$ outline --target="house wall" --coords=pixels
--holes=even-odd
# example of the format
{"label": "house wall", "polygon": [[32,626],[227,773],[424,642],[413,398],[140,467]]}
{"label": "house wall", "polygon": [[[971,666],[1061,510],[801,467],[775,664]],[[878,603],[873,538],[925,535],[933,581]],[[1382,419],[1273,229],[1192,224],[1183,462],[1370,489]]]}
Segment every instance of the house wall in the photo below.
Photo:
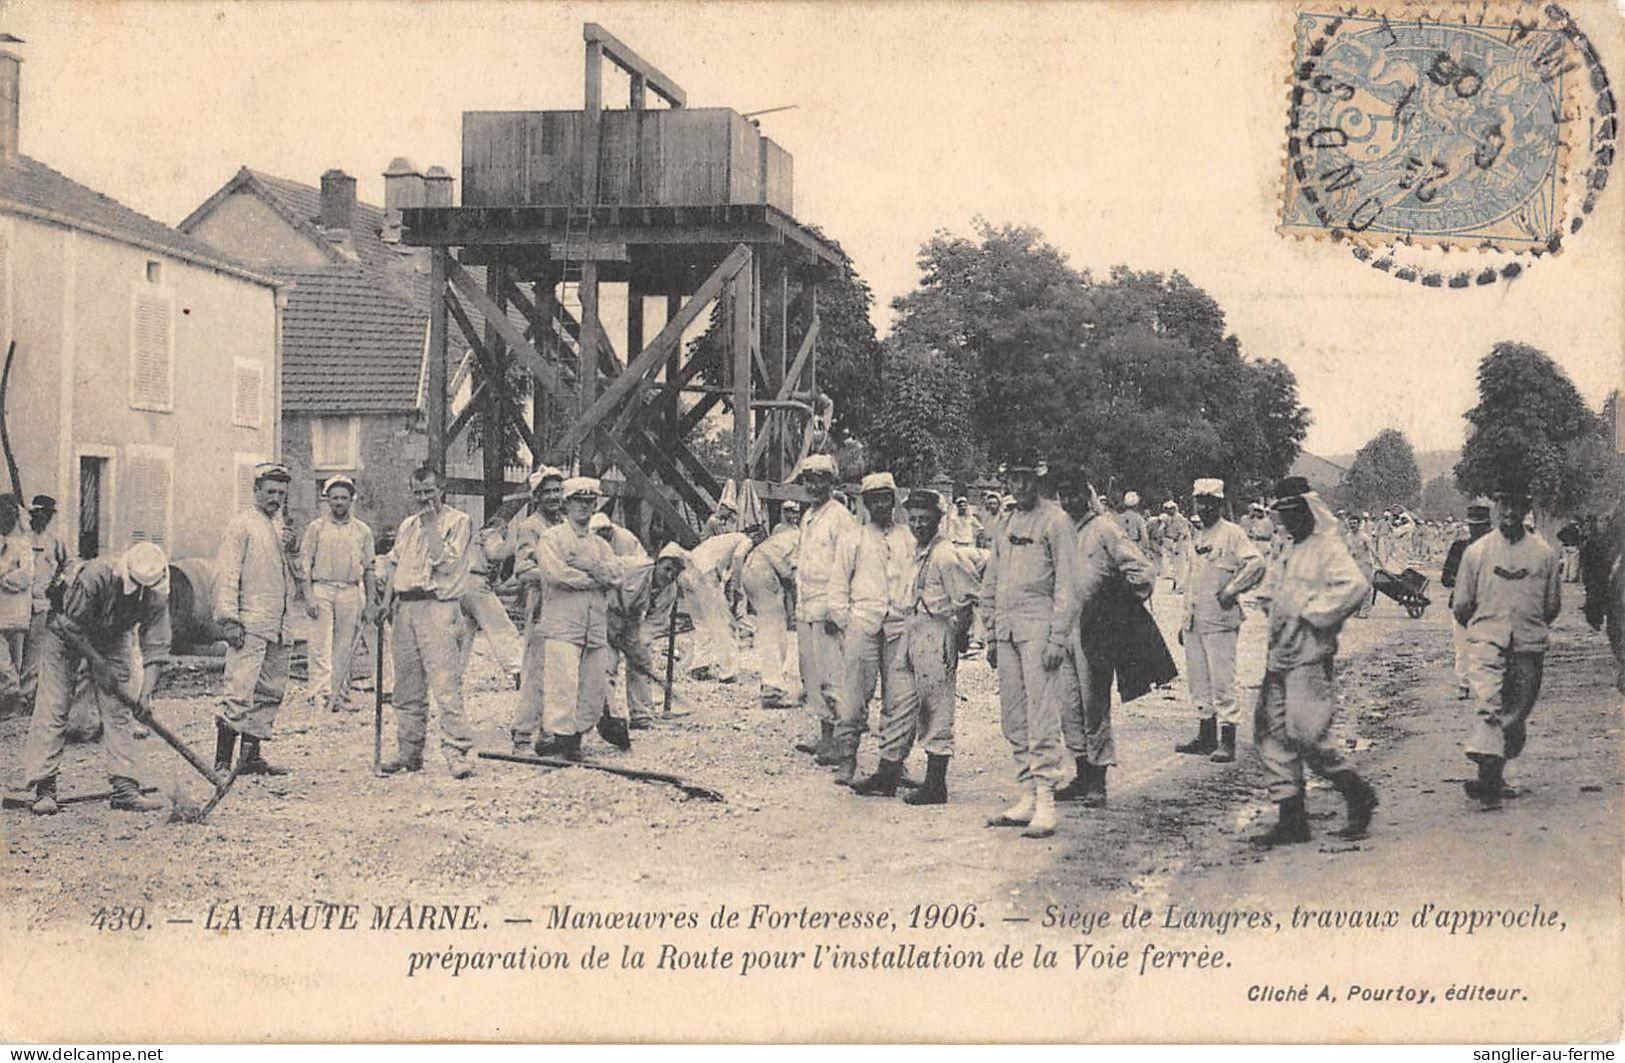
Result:
{"label": "house wall", "polygon": [[[48,493],[60,500],[59,532],[76,545],[79,522],[79,459],[84,454],[108,459],[102,553],[123,551],[138,525],[162,514],[162,543],[173,558],[213,554],[223,522],[236,506],[238,462],[276,455],[279,372],[275,289],[157,253],[19,216],[1,218],[7,237],[6,299],[19,349],[7,406],[23,489],[27,494]],[[143,293],[168,305],[171,399],[167,410],[137,409],[132,404],[135,303]],[[232,397],[240,367],[259,366],[259,427],[236,427]],[[167,499],[135,489],[142,459],[169,464]],[[148,281],[148,262],[157,262],[157,282]]]}
{"label": "house wall", "polygon": [[327,264],[328,259],[312,242],[292,227],[283,217],[256,195],[240,189],[226,198],[189,230],[191,235],[220,249],[243,263],[259,268],[279,267],[284,268],[317,267]]}
{"label": "house wall", "polygon": [[359,439],[359,462],[353,468],[315,468],[313,461],[313,419],[309,414],[287,412],[284,416],[284,456],[294,480],[290,496],[290,511],[299,528],[320,513],[320,483],[340,471],[356,481],[358,492],[356,512],[376,533],[395,528],[413,509],[408,482],[412,471],[426,462],[427,434],[414,426],[411,416],[399,414],[358,415]]}

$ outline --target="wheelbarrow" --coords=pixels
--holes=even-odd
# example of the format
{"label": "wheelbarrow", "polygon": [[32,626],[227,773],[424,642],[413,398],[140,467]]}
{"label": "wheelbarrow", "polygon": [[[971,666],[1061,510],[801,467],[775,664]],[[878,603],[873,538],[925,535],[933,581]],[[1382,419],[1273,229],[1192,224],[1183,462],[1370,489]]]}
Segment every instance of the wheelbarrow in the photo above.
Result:
{"label": "wheelbarrow", "polygon": [[1397,575],[1382,568],[1376,568],[1372,576],[1372,583],[1375,590],[1392,599],[1402,606],[1411,619],[1420,619],[1432,601],[1424,594],[1431,581],[1427,576],[1413,568],[1406,568]]}

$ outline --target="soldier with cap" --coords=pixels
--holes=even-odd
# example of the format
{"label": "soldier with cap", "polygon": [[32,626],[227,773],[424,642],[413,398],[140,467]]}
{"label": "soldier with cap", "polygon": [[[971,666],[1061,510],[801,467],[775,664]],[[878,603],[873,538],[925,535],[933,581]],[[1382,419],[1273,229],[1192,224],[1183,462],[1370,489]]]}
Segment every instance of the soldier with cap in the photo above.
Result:
{"label": "soldier with cap", "polygon": [[1141,498],[1137,492],[1132,490],[1124,493],[1122,509],[1116,516],[1116,521],[1132,546],[1143,556],[1148,549],[1148,531],[1145,517],[1141,511]]}
{"label": "soldier with cap", "polygon": [[268,763],[261,754],[261,743],[272,738],[274,722],[285,695],[293,636],[293,601],[299,589],[296,573],[297,540],[284,511],[291,477],[285,465],[272,462],[256,466],[253,479],[254,505],[231,519],[224,530],[215,563],[215,618],[228,645],[224,689],[217,717],[216,768],[222,772],[229,770],[234,747],[241,736],[241,748],[236,768],[239,774],[282,775],[288,769]]}
{"label": "soldier with cap", "polygon": [[82,566],[58,606],[51,609],[40,647],[39,686],[23,756],[24,782],[34,792],[33,812],[46,815],[58,811],[57,780],[80,663],[87,664],[102,723],[103,750],[112,787],[111,808],[123,811],[156,811],[164,802],[142,796],[137,780],[137,752],[130,709],[113,692],[119,691],[142,706],[149,706],[172,638],[167,593],[168,562],[162,550],[152,543],[135,543],[119,558],[96,558]]}
{"label": "soldier with cap", "polygon": [[745,558],[741,571],[741,581],[756,617],[754,639],[761,679],[760,701],[763,708],[785,708],[800,700],[799,667],[794,657],[793,611],[787,607],[787,599],[793,594],[800,519],[800,505],[792,500],[782,503],[783,520],[765,540],[755,546]]}
{"label": "soldier with cap", "polygon": [[[1376,548],[1371,536],[1365,527],[1362,515],[1352,513],[1347,516],[1343,531],[1344,543],[1369,585],[1376,567]],[[1369,617],[1376,592],[1373,585],[1362,601],[1355,615],[1359,618]]]}
{"label": "soldier with cap", "polygon": [[1497,530],[1478,539],[1464,550],[1452,598],[1452,615],[1466,630],[1469,686],[1478,718],[1466,744],[1467,756],[1477,765],[1477,778],[1465,784],[1466,793],[1487,808],[1498,808],[1503,796],[1505,763],[1521,754],[1526,742],[1528,722],[1540,690],[1551,625],[1560,612],[1562,578],[1559,553],[1537,533],[1528,530],[1524,521],[1532,506],[1532,495],[1520,484],[1512,484],[1497,492],[1493,498],[1497,511]]}
{"label": "soldier with cap", "polygon": [[[912,740],[918,712],[911,677],[903,668],[904,623],[912,608],[911,570],[917,543],[908,529],[896,522],[897,487],[890,472],[873,472],[862,478],[860,492],[869,520],[848,533],[837,545],[834,568],[829,587],[829,608],[844,632],[845,680],[834,738],[837,783],[849,784],[860,795],[894,796]],[[878,683],[881,695],[880,762],[874,774],[853,782],[860,737],[868,730],[869,702]]]}
{"label": "soldier with cap", "polygon": [[842,619],[832,607],[832,583],[836,578],[836,548],[857,525],[850,512],[832,496],[837,469],[833,456],[819,454],[807,457],[799,474],[812,499],[801,521],[797,549],[796,588],[799,662],[809,709],[820,729],[817,741],[798,744],[796,750],[814,754],[820,764],[835,764],[834,731],[839,714],[845,675]]}
{"label": "soldier with cap", "polygon": [[1242,529],[1222,516],[1225,485],[1221,479],[1205,478],[1193,482],[1193,499],[1199,528],[1194,531],[1184,580],[1185,598],[1179,637],[1185,648],[1190,694],[1199,715],[1198,734],[1193,740],[1176,746],[1177,753],[1210,756],[1215,762],[1228,763],[1235,759],[1236,728],[1242,717],[1235,696],[1235,669],[1239,631],[1243,617],[1238,598],[1264,580],[1266,563],[1259,547]]}
{"label": "soldier with cap", "polygon": [[1341,538],[1336,519],[1303,477],[1287,477],[1276,484],[1274,508],[1288,536],[1270,609],[1266,669],[1255,714],[1254,737],[1279,814],[1275,827],[1251,840],[1264,848],[1309,841],[1303,772],[1304,764],[1333,784],[1346,801],[1348,822],[1334,834],[1345,839],[1364,838],[1378,800],[1369,783],[1345,763],[1340,743],[1330,733],[1335,714],[1334,663],[1340,629],[1368,592],[1367,583]]}
{"label": "soldier with cap", "polygon": [[1171,498],[1163,503],[1164,519],[1162,534],[1162,552],[1173,591],[1178,592],[1182,589],[1182,581],[1188,561],[1188,551],[1193,532],[1191,522],[1179,511],[1178,504]]}
{"label": "soldier with cap", "polygon": [[59,604],[76,570],[76,558],[56,532],[57,502],[50,496],[41,494],[34,497],[29,507],[30,519],[29,536],[33,550],[31,618],[23,655],[21,678],[21,696],[25,703],[33,701],[38,681],[38,662],[49,611],[54,601]]}
{"label": "soldier with cap", "polygon": [[1029,455],[1006,467],[1014,505],[995,536],[979,597],[988,634],[986,656],[998,677],[1002,730],[1014,754],[1021,797],[1011,806],[988,821],[988,826],[1022,826],[1027,837],[1049,837],[1058,825],[1053,794],[1063,778],[1059,672],[1075,630],[1076,536],[1071,522],[1059,505],[1039,495],[1040,480],[1048,468]]}
{"label": "soldier with cap", "polygon": [[378,593],[374,562],[374,540],[371,528],[351,512],[356,488],[349,476],[335,475],[324,482],[323,495],[329,510],[310,522],[300,543],[300,568],[307,613],[315,622],[308,645],[310,699],[314,705],[325,704],[332,712],[355,711],[349,700],[352,655],[358,624],[372,625]]}
{"label": "soldier with cap", "polygon": [[[654,674],[650,621],[670,623],[673,607],[679,595],[679,579],[687,562],[687,552],[675,542],[667,544],[652,562],[644,552],[621,555],[623,568],[615,585],[609,592],[606,631],[608,647],[606,708],[598,724],[599,735],[610,744],[624,750],[630,748],[629,730],[648,729],[652,724],[649,678]],[[626,666],[626,694],[624,708],[616,706],[615,677],[623,658]]]}
{"label": "soldier with cap", "polygon": [[544,642],[542,734],[535,747],[537,755],[557,755],[579,761],[582,736],[597,724],[606,705],[609,649],[607,625],[609,591],[617,585],[622,569],[607,542],[587,529],[601,495],[599,480],[577,476],[563,482],[566,521],[547,530],[537,544],[536,558],[548,603],[535,625]]}
{"label": "soldier with cap", "polygon": [[502,563],[513,555],[514,547],[508,533],[507,523],[500,514],[495,514],[473,535],[469,547],[469,581],[461,602],[462,615],[459,642],[462,650],[461,665],[465,672],[476,634],[484,635],[488,649],[514,689],[520,686],[523,648],[520,634],[495,589]]}
{"label": "soldier with cap", "polygon": [[537,545],[543,533],[564,521],[562,487],[565,477],[561,469],[544,465],[531,473],[528,481],[532,492],[531,514],[513,524],[514,552],[514,578],[525,591],[525,620],[517,712],[510,731],[514,753],[530,754],[541,723],[544,669],[544,641],[537,621],[544,607],[545,583],[537,563]]}
{"label": "soldier with cap", "polygon": [[983,524],[970,510],[968,497],[960,496],[954,499],[954,511],[943,519],[942,530],[952,543],[962,546],[976,546],[984,533]]}
{"label": "soldier with cap", "polygon": [[[1468,537],[1451,541],[1443,566],[1440,581],[1441,585],[1452,590],[1451,598],[1452,606],[1461,562],[1468,547],[1482,538],[1491,531],[1491,505],[1487,498],[1477,497],[1467,505],[1466,522]],[[1458,700],[1467,700],[1471,697],[1466,627],[1456,620],[1452,611],[1452,639],[1454,655],[1454,672]]]}
{"label": "soldier with cap", "polygon": [[440,714],[441,748],[452,778],[465,779],[475,774],[467,755],[472,746],[472,734],[463,714],[461,599],[467,589],[471,522],[467,514],[444,503],[444,482],[437,471],[427,466],[414,470],[409,485],[418,510],[404,518],[396,533],[394,548],[382,563],[385,605],[393,621],[394,703],[398,753],[381,766],[386,774],[421,771],[426,740],[428,704],[431,693]]}

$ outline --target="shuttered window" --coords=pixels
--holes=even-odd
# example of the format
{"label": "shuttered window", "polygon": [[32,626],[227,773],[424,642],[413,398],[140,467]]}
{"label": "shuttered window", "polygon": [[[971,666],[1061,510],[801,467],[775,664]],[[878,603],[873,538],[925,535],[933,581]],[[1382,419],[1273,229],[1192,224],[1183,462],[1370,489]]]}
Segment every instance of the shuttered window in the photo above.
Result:
{"label": "shuttered window", "polygon": [[262,427],[262,398],[264,374],[262,364],[251,360],[234,359],[233,425],[256,429]]}
{"label": "shuttered window", "polygon": [[129,523],[129,542],[150,542],[168,549],[171,541],[171,520],[173,477],[173,452],[165,448],[131,446],[126,449],[125,466],[120,478],[120,489]]}
{"label": "shuttered window", "polygon": [[359,419],[352,417],[318,417],[311,420],[312,441],[312,463],[315,469],[352,470],[359,468],[358,452],[359,446]]}
{"label": "shuttered window", "polygon": [[166,294],[138,288],[133,297],[131,379],[131,407],[168,413],[173,407],[173,364],[172,299]]}

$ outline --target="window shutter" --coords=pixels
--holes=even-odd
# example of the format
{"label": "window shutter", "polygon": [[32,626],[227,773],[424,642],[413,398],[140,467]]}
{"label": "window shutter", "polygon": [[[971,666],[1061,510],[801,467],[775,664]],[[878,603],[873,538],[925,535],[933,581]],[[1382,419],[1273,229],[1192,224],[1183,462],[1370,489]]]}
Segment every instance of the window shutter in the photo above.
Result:
{"label": "window shutter", "polygon": [[237,359],[234,368],[233,424],[240,427],[257,428],[262,426],[261,403],[263,372],[259,363]]}
{"label": "window shutter", "polygon": [[127,459],[121,493],[129,499],[130,542],[150,542],[167,549],[170,542],[169,516],[172,485],[172,465],[169,456],[153,454],[131,454]]}
{"label": "window shutter", "polygon": [[172,405],[172,366],[171,303],[167,297],[147,292],[137,292],[134,298],[133,348],[132,357],[132,405],[142,408],[169,410]]}
{"label": "window shutter", "polygon": [[357,445],[357,419],[344,417],[321,417],[312,420],[312,453],[313,465],[317,468],[340,469],[353,469],[358,466]]}

